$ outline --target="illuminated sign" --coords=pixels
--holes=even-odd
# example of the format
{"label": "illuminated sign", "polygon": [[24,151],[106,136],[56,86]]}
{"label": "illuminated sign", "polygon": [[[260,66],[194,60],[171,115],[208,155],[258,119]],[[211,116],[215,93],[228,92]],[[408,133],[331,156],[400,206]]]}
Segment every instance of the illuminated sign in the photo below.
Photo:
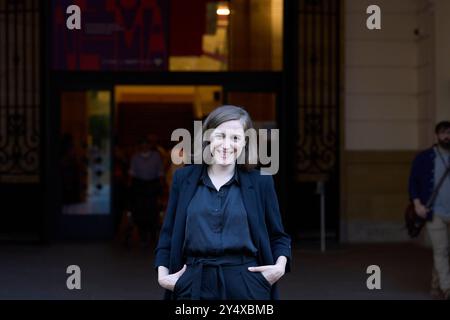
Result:
{"label": "illuminated sign", "polygon": [[[72,70],[93,71],[97,70],[144,71],[168,70],[167,32],[168,10],[167,0],[53,0],[52,20],[53,18],[52,56],[53,70]],[[67,28],[67,21],[72,15],[67,13],[67,8],[74,5],[79,6],[81,15],[81,28]]]}

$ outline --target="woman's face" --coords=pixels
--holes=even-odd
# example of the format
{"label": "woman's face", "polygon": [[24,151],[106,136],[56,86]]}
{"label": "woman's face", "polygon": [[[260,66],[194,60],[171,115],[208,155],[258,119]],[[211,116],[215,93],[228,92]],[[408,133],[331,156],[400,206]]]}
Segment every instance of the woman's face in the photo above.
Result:
{"label": "woman's face", "polygon": [[210,150],[213,156],[214,163],[221,165],[229,165],[235,162],[241,153],[245,145],[245,135],[243,127],[239,120],[232,120],[223,123],[216,128],[215,128],[210,137]]}

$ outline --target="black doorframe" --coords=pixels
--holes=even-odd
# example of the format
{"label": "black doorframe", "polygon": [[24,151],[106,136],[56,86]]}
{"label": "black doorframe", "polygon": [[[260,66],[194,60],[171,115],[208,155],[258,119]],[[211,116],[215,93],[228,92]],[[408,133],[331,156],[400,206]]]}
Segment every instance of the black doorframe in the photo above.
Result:
{"label": "black doorframe", "polygon": [[283,0],[283,55],[282,90],[281,100],[282,111],[279,116],[280,120],[280,126],[285,129],[280,131],[280,152],[282,153],[280,159],[280,165],[281,183],[288,188],[279,194],[280,202],[280,208],[284,214],[285,218],[284,223],[286,230],[291,236],[294,242],[296,238],[294,233],[297,228],[296,224],[298,220],[296,217],[299,213],[299,195],[294,193],[296,183],[297,169],[297,143],[299,136],[298,111],[299,101],[299,73],[303,71],[299,67],[299,1]]}
{"label": "black doorframe", "polygon": [[279,191],[280,209],[286,219],[285,224],[289,224],[290,216],[296,213],[289,209],[295,208],[294,197],[290,193],[294,184],[296,142],[298,134],[297,112],[298,98],[298,8],[297,1],[283,0],[283,69],[278,72],[263,71],[251,72],[151,72],[147,73],[139,72],[64,72],[51,70],[51,2],[47,3],[42,14],[44,27],[41,35],[44,49],[43,64],[48,72],[43,72],[42,79],[43,120],[42,157],[45,197],[42,238],[46,243],[56,239],[57,224],[60,206],[55,200],[59,193],[57,186],[57,175],[55,170],[59,162],[58,148],[55,140],[59,133],[60,114],[58,108],[61,90],[74,90],[86,88],[92,89],[99,88],[112,88],[116,85],[219,85],[232,89],[265,92],[276,92],[278,109],[277,118],[280,128],[280,187]]}

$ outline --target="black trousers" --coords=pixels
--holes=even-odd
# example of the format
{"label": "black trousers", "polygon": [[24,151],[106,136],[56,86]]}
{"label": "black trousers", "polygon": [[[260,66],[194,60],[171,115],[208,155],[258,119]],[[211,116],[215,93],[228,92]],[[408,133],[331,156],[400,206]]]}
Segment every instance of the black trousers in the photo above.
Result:
{"label": "black trousers", "polygon": [[251,266],[258,266],[256,259],[252,257],[240,256],[226,256],[222,257],[189,257],[187,260],[187,269],[177,281],[173,292],[176,300],[267,300],[271,299],[271,285],[260,272],[251,272],[247,268]]}
{"label": "black trousers", "polygon": [[131,202],[130,207],[132,214],[133,220],[137,227],[138,228],[141,240],[146,240],[149,233],[154,239],[157,235],[158,221],[158,211],[157,202],[158,196],[161,190],[159,179],[156,179],[147,181],[134,178],[132,181],[131,190]]}

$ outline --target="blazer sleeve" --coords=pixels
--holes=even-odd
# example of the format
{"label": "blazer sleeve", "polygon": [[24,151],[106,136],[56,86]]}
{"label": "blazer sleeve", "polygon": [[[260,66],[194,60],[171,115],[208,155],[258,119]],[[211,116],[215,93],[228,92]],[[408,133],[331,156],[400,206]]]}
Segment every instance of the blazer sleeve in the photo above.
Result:
{"label": "blazer sleeve", "polygon": [[420,171],[421,161],[420,156],[421,155],[417,156],[416,157],[413,161],[409,178],[409,184],[408,189],[409,193],[409,197],[411,201],[415,199],[420,198]]}
{"label": "blazer sleeve", "polygon": [[157,268],[161,266],[169,267],[171,244],[172,234],[174,225],[177,206],[179,193],[179,184],[178,169],[174,173],[168,201],[168,205],[163,223],[160,234],[158,244],[155,250],[155,258],[154,267]]}
{"label": "blazer sleeve", "polygon": [[270,239],[271,250],[275,261],[281,256],[285,256],[287,258],[287,262],[285,272],[290,272],[291,254],[291,238],[284,230],[282,223],[278,200],[274,185],[273,178],[272,176],[268,176],[264,197],[265,199],[265,214],[266,226],[267,226]]}

